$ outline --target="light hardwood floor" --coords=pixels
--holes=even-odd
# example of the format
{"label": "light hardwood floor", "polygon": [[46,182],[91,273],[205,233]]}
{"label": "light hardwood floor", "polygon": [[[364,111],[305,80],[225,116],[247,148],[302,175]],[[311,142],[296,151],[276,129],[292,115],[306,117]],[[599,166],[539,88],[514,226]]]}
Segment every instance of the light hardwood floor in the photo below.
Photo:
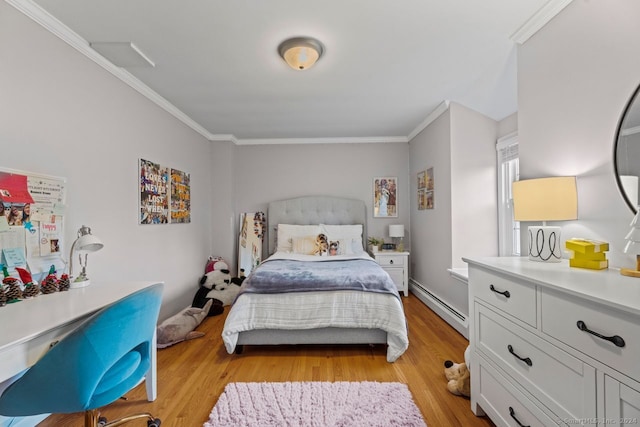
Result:
{"label": "light hardwood floor", "polygon": [[[410,347],[395,363],[387,363],[385,346],[312,346],[246,347],[242,355],[228,355],[220,338],[228,307],[223,315],[206,318],[197,330],[207,333],[205,337],[182,343],[158,351],[158,399],[154,402],[146,402],[143,384],[128,394],[126,401],[120,400],[102,409],[103,415],[111,419],[135,412],[149,412],[162,419],[162,427],[202,426],[227,383],[233,382],[289,381],[395,381],[407,384],[429,427],[482,426],[494,426],[488,418],[473,416],[468,399],[448,393],[442,365],[446,359],[461,362],[468,341],[411,294],[403,300],[409,328]],[[39,427],[83,426],[83,414],[66,415],[52,415],[42,422]],[[138,420],[125,424],[132,427],[146,427],[146,420]]]}

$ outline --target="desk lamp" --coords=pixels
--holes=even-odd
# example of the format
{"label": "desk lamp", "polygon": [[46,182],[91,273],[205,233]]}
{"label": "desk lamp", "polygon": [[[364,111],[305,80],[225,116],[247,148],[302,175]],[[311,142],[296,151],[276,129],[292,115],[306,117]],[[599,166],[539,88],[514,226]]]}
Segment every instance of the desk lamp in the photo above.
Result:
{"label": "desk lamp", "polygon": [[514,221],[543,221],[543,226],[528,226],[528,234],[529,260],[543,262],[560,262],[562,255],[562,249],[560,235],[560,226],[547,226],[545,221],[557,221],[577,219],[577,200],[576,177],[552,177],[526,180],[514,182],[512,186],[514,209]]}
{"label": "desk lamp", "polygon": [[396,250],[400,252],[404,250],[403,244],[403,240],[405,232],[403,224],[397,224],[393,225],[389,225],[389,235],[393,240],[396,245]]}
{"label": "desk lamp", "polygon": [[[77,238],[73,243],[71,247],[69,259],[69,266],[70,288],[81,288],[89,285],[90,281],[86,274],[86,270],[88,255],[88,253],[97,251],[103,248],[103,244],[100,239],[92,235],[90,227],[85,226],[83,225],[78,231]],[[73,260],[74,252],[78,252],[79,259],[79,263],[82,268],[80,274],[76,277],[73,276]]]}

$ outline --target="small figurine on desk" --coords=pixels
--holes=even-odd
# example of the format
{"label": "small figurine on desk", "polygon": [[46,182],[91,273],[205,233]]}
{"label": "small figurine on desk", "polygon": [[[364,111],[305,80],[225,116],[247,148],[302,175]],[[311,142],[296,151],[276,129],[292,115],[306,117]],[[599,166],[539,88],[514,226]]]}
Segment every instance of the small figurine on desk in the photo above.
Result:
{"label": "small figurine on desk", "polygon": [[16,267],[16,271],[17,270],[24,285],[24,289],[22,292],[22,297],[27,298],[36,297],[40,293],[40,289],[38,285],[34,282],[30,273],[26,270],[22,268]]}
{"label": "small figurine on desk", "polygon": [[48,294],[56,292],[59,290],[58,280],[55,274],[56,273],[55,266],[51,264],[48,274],[45,278],[41,283],[41,290],[43,294]]}
{"label": "small figurine on desk", "polygon": [[18,302],[22,297],[22,291],[20,287],[19,282],[16,278],[11,277],[8,272],[7,268],[3,264],[2,269],[4,276],[2,283],[6,287],[5,292],[6,298],[8,303]]}

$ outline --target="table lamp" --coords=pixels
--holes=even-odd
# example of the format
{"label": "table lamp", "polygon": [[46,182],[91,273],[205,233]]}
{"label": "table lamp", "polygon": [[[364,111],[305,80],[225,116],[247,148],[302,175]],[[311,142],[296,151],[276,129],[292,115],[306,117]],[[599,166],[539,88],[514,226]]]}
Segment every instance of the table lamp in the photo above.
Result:
{"label": "table lamp", "polygon": [[400,252],[404,251],[403,242],[404,233],[405,233],[403,224],[397,224],[393,225],[389,225],[389,235],[393,240],[396,245],[396,250]]}
{"label": "table lamp", "polygon": [[562,255],[562,248],[560,236],[560,226],[546,226],[546,221],[560,221],[577,219],[577,198],[576,177],[552,177],[526,180],[514,182],[512,186],[514,209],[514,221],[542,221],[543,226],[528,226],[528,236],[529,260],[543,262],[560,262]]}
{"label": "table lamp", "polygon": [[[86,270],[88,255],[88,253],[97,251],[103,248],[103,244],[100,239],[92,235],[90,227],[85,226],[83,225],[78,231],[77,238],[73,243],[71,247],[69,259],[69,270],[70,288],[81,288],[89,285],[90,281],[86,274]],[[79,263],[82,268],[80,274],[76,277],[73,276],[73,260],[74,252],[78,252],[79,259]],[[83,260],[83,254],[84,256],[84,263]]]}
{"label": "table lamp", "polygon": [[631,229],[625,238],[627,242],[624,248],[623,252],[626,253],[636,254],[636,265],[635,269],[621,268],[620,270],[620,274],[632,277],[640,277],[640,206],[630,225]]}

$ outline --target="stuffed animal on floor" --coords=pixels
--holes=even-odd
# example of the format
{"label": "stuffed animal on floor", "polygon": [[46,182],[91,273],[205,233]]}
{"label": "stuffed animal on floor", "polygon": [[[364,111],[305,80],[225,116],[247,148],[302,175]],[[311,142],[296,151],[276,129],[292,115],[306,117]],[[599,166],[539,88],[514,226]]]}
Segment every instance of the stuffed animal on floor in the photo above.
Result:
{"label": "stuffed animal on floor", "polygon": [[210,299],[202,308],[188,307],[171,317],[162,322],[157,328],[157,348],[164,348],[178,343],[184,341],[204,336],[206,334],[194,330],[203,320],[208,314],[213,303]]}
{"label": "stuffed animal on floor", "polygon": [[444,362],[444,370],[445,376],[448,381],[447,387],[449,391],[455,395],[470,396],[470,373],[465,362],[461,363],[455,363],[449,360]]}
{"label": "stuffed animal on floor", "polygon": [[[224,260],[220,259],[216,259],[214,263],[208,263],[205,269],[205,273],[200,280],[200,286],[196,294],[192,303],[192,307],[203,307],[208,300],[214,300],[210,310],[209,316],[213,316],[221,314],[224,310],[223,306],[230,306],[239,292],[241,280],[236,278],[232,279],[230,273],[228,266]],[[206,271],[211,264],[211,270],[207,272]]]}

